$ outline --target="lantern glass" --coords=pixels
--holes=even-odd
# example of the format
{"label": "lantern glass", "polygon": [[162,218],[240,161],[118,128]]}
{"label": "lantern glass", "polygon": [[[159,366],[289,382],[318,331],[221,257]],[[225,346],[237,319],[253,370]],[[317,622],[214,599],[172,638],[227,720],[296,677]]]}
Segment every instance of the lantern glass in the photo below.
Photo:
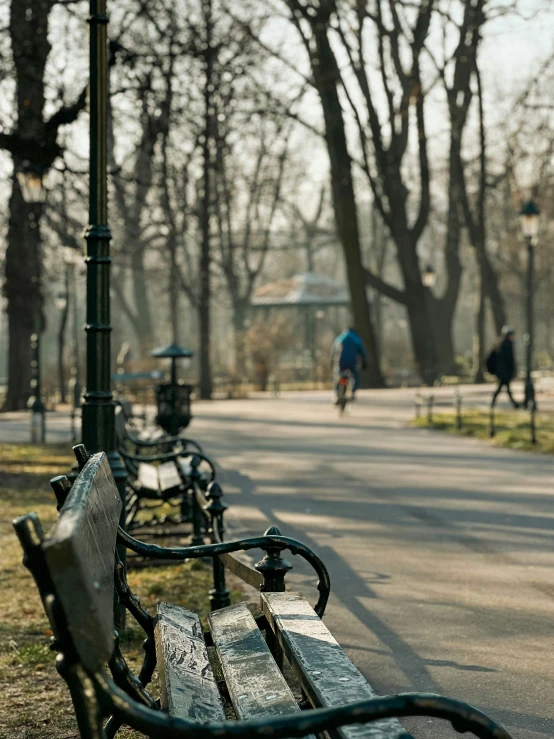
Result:
{"label": "lantern glass", "polygon": [[437,277],[436,273],[432,266],[427,266],[424,271],[422,277],[422,281],[424,286],[428,288],[432,288],[436,283]]}
{"label": "lantern glass", "polygon": [[56,296],[55,300],[55,304],[59,311],[64,311],[67,306],[67,295],[64,294],[60,294]]}
{"label": "lantern glass", "polygon": [[33,171],[22,171],[17,173],[17,178],[25,202],[30,203],[44,203],[46,198],[46,191],[43,184],[42,177],[37,173]]}

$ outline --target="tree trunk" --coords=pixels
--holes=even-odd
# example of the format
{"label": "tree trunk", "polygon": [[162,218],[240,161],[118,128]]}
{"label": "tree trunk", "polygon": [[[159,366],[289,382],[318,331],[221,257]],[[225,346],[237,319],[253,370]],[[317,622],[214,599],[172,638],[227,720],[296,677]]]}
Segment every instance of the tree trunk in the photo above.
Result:
{"label": "tree trunk", "polygon": [[482,260],[478,260],[477,283],[477,290],[475,302],[473,345],[473,366],[472,370],[475,383],[484,383],[485,330],[486,304],[486,284]]}
{"label": "tree trunk", "polygon": [[140,359],[148,358],[153,347],[153,329],[151,313],[147,288],[147,276],[144,264],[144,252],[141,250],[136,250],[133,254],[131,262],[133,290],[138,330],[137,335],[139,345]]}
{"label": "tree trunk", "polygon": [[485,289],[491,306],[496,334],[500,335],[503,327],[507,324],[507,317],[504,299],[500,290],[499,279],[486,252],[481,255],[483,262],[483,276]]}
{"label": "tree trunk", "polygon": [[14,176],[12,192],[9,204],[9,222],[7,242],[4,291],[7,298],[7,312],[9,328],[8,387],[4,410],[9,411],[24,409],[31,394],[31,335],[44,328],[42,312],[41,275],[41,238],[39,224],[43,205],[35,203],[25,203],[17,180]]}
{"label": "tree trunk", "polygon": [[213,115],[212,109],[213,47],[212,49],[213,13],[212,0],[206,0],[203,6],[205,28],[206,36],[205,40],[204,127],[204,135],[202,147],[203,161],[203,193],[200,218],[201,236],[201,247],[199,277],[200,282],[199,301],[200,350],[199,365],[200,375],[199,382],[201,399],[211,399],[213,390],[210,352],[211,316],[211,286],[210,213],[210,182],[211,162],[210,147],[213,134],[211,120]]}
{"label": "tree trunk", "polygon": [[245,347],[244,343],[245,339],[246,305],[238,301],[233,308],[233,323],[234,339],[235,361],[235,371],[236,379],[241,382],[245,382],[247,374],[245,351]]}
{"label": "tree trunk", "polygon": [[425,384],[432,385],[436,379],[440,371],[438,358],[435,348],[436,344],[433,324],[430,320],[428,307],[433,299],[425,294],[426,288],[414,284],[407,293],[408,298],[407,307],[408,321],[410,325],[412,344],[415,360],[422,380]]}
{"label": "tree trunk", "polygon": [[367,382],[372,387],[383,387],[385,384],[382,372],[377,341],[371,319],[369,302],[367,297],[365,274],[362,264],[359,233],[357,207],[349,153],[347,144],[344,119],[338,92],[339,74],[337,62],[329,42],[326,25],[314,24],[313,29],[317,49],[312,56],[312,69],[317,90],[321,100],[325,124],[325,136],[330,160],[332,193],[337,230],[344,253],[353,319],[354,324],[367,349],[369,366],[367,373]]}
{"label": "tree trunk", "polygon": [[432,325],[435,338],[435,344],[437,353],[438,365],[438,373],[453,374],[456,372],[456,357],[453,333],[453,311],[446,310],[441,299],[436,301],[433,311]]}
{"label": "tree trunk", "polygon": [[169,278],[169,314],[172,338],[173,343],[179,343],[179,291],[177,269],[176,253],[177,245],[173,234],[172,234],[168,244],[170,253]]}

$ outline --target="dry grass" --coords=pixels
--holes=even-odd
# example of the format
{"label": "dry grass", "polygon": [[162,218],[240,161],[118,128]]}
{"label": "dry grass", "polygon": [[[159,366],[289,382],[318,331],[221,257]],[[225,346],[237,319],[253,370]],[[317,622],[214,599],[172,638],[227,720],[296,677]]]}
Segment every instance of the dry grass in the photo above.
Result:
{"label": "dry grass", "polygon": [[[49,650],[52,634],[34,583],[30,575],[21,563],[21,550],[10,522],[19,515],[32,511],[37,512],[46,531],[56,518],[55,498],[48,484],[49,479],[69,469],[73,461],[66,447],[14,445],[1,445],[0,450],[0,550],[1,554],[0,595],[2,606],[0,619],[0,692],[4,696],[0,713],[0,738],[5,739],[77,739],[78,735],[71,702],[65,684],[55,671],[53,653]],[[205,617],[209,609],[208,593],[211,586],[211,569],[199,562],[130,571],[129,584],[151,611],[158,600],[165,600],[185,606]],[[124,650],[132,667],[141,661],[143,632],[137,627],[131,627],[125,637]],[[119,736],[127,738],[138,735],[130,731],[123,731]],[[241,593],[235,589],[232,593],[233,600],[240,600]]]}
{"label": "dry grass", "polygon": [[435,413],[432,422],[428,421],[427,417],[421,417],[413,422],[414,426],[436,430],[458,435],[486,440],[496,445],[520,450],[549,454],[554,454],[554,417],[550,414],[536,413],[536,444],[532,444],[530,426],[530,413],[524,410],[514,411],[496,411],[495,416],[496,435],[490,439],[489,413],[485,411],[473,410],[467,410],[463,412],[461,429],[457,429],[456,416],[453,411]]}

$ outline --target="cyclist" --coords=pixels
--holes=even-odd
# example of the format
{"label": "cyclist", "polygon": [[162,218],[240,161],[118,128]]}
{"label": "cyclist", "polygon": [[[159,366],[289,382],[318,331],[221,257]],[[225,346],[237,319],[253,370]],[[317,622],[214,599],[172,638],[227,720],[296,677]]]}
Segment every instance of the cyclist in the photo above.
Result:
{"label": "cyclist", "polygon": [[367,354],[363,342],[352,326],[338,336],[333,344],[332,357],[332,361],[337,377],[334,390],[338,391],[338,376],[342,370],[351,370],[354,380],[354,385],[352,399],[355,400],[355,393],[359,385],[359,375],[358,360],[360,357],[363,369],[367,368]]}

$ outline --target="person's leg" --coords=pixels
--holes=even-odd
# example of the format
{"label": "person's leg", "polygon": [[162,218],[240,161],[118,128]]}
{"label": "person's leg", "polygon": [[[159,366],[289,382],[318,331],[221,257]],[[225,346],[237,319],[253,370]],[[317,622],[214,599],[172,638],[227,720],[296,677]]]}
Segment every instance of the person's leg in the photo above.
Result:
{"label": "person's leg", "polygon": [[501,391],[504,384],[503,381],[499,380],[497,388],[495,392],[492,397],[491,406],[494,407],[497,399]]}
{"label": "person's leg", "polygon": [[519,404],[517,402],[514,398],[511,391],[510,382],[506,382],[505,385],[507,393],[512,404],[515,409],[519,408]]}

